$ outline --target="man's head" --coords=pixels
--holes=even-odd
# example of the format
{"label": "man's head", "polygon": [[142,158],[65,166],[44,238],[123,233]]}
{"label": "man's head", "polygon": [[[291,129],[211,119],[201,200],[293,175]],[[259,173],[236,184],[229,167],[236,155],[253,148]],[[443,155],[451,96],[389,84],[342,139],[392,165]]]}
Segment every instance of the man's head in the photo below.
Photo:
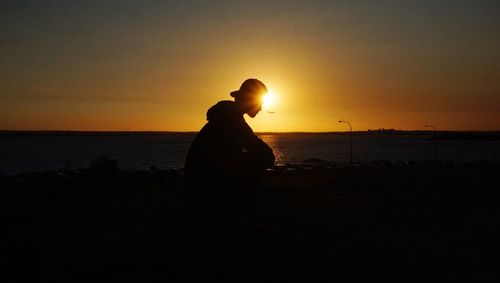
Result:
{"label": "man's head", "polygon": [[264,95],[268,92],[267,88],[261,81],[251,78],[244,81],[239,90],[234,91],[229,94],[235,98],[235,102],[241,105],[244,113],[248,114],[252,118],[256,116],[260,112],[262,108],[262,99]]}

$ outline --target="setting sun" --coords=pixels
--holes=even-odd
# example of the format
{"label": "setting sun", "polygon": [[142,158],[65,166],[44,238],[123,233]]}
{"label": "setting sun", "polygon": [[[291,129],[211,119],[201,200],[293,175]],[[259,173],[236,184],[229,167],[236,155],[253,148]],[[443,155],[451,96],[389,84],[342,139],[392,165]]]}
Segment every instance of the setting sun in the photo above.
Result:
{"label": "setting sun", "polygon": [[275,105],[276,101],[276,96],[274,92],[270,90],[269,90],[267,94],[263,96],[263,109],[266,111],[270,111],[273,106]]}

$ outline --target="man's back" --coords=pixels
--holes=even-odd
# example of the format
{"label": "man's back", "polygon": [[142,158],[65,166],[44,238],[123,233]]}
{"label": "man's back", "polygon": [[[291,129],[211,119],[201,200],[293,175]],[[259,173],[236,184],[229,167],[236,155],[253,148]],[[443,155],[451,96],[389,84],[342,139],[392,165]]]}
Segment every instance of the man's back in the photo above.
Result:
{"label": "man's back", "polygon": [[274,162],[274,155],[271,148],[256,136],[245,121],[242,114],[238,112],[235,103],[231,101],[221,101],[207,111],[207,118],[208,122],[200,131],[193,141],[187,154],[185,168],[189,178],[197,178],[209,181],[237,182],[247,168],[249,162],[242,151],[245,149],[248,153],[247,155],[255,158],[254,165],[262,169],[273,166]]}

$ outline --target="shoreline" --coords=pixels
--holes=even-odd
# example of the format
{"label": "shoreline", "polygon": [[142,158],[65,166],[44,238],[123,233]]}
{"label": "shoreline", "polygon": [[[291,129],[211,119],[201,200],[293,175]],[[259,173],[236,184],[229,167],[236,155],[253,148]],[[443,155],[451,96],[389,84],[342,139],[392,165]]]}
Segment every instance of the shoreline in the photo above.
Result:
{"label": "shoreline", "polygon": [[[469,161],[437,160],[433,159],[419,160],[393,161],[389,160],[377,159],[366,161],[352,162],[337,162],[315,158],[311,158],[300,162],[296,162],[278,163],[272,168],[267,169],[267,175],[288,174],[315,171],[329,170],[335,168],[349,168],[354,169],[359,168],[388,167],[411,167],[434,166],[446,166],[450,167],[469,166],[496,166],[500,165],[500,161],[495,158],[485,160]],[[119,167],[117,160],[108,158],[104,155],[102,155],[93,161],[90,166],[82,167],[63,167],[56,169],[21,171],[13,173],[8,173],[0,171],[0,176],[7,177],[13,177],[26,176],[40,174],[54,174],[58,175],[71,174],[79,174],[97,170],[108,170],[125,173],[142,172],[162,172],[166,174],[183,176],[184,167],[165,167],[159,168],[155,166],[151,166],[148,168],[139,169],[123,168]],[[100,162],[104,163],[96,166],[108,166],[108,168],[92,168],[94,163]]]}

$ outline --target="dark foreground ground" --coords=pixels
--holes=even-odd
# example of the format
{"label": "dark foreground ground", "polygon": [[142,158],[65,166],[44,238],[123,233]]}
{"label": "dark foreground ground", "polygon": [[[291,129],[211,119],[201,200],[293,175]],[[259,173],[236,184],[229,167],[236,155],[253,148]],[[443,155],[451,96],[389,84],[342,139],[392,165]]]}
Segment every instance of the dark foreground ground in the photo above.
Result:
{"label": "dark foreground ground", "polygon": [[187,217],[183,208],[183,176],[180,172],[159,170],[128,172],[108,168],[71,172],[50,172],[0,177],[0,205],[2,222],[1,251],[2,281],[11,280],[119,281],[218,282],[282,282],[353,281],[398,282],[449,281],[498,282],[498,191],[500,187],[500,166],[496,164],[379,164],[350,167],[318,165],[281,168],[269,174],[249,206],[219,217],[209,224]]}

